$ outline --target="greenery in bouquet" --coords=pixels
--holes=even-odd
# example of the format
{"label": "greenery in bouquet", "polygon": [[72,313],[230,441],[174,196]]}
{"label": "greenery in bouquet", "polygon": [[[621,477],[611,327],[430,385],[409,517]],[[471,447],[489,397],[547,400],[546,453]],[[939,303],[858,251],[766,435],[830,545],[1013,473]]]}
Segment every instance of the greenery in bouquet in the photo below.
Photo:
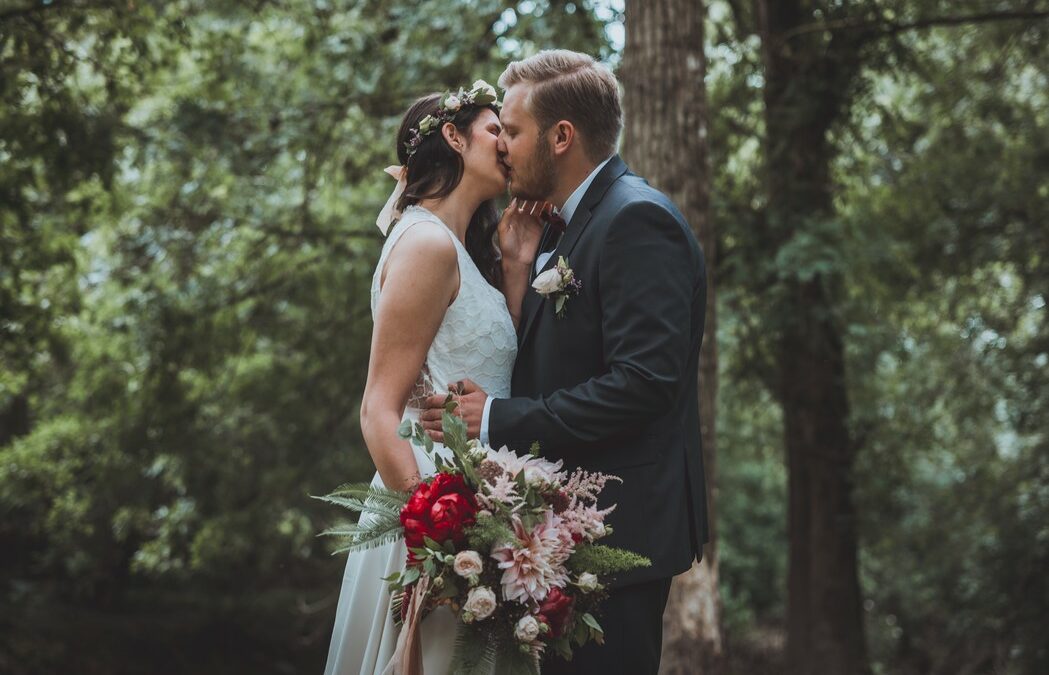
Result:
{"label": "greenery in bouquet", "polygon": [[407,549],[405,569],[387,578],[395,621],[401,622],[415,588],[423,588],[423,613],[445,605],[458,617],[459,627],[452,665],[453,673],[490,672],[494,666],[501,673],[537,673],[540,656],[549,648],[570,660],[573,649],[590,641],[603,642],[603,632],[596,617],[609,575],[648,565],[651,561],[632,552],[596,543],[612,531],[603,521],[616,506],[598,509],[598,497],[607,482],[619,477],[581,470],[562,472],[562,463],[539,458],[537,444],[523,457],[504,447],[496,450],[467,439],[465,424],[452,414],[453,402],[441,419],[449,458],[435,452],[433,443],[419,425],[403,422],[399,434],[424,448],[438,472],[407,493],[361,484],[346,485],[321,498],[361,514],[357,523],[322,533],[342,537],[345,543],[337,552],[362,550],[404,538]]}

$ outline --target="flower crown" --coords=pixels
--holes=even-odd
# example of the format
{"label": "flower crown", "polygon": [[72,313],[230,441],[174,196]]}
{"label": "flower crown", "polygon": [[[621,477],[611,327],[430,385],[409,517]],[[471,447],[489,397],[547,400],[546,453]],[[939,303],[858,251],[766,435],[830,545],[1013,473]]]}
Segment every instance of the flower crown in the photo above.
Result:
{"label": "flower crown", "polygon": [[409,158],[414,154],[425,137],[441,128],[444,123],[453,121],[457,113],[467,106],[481,106],[494,105],[497,109],[501,107],[495,88],[483,80],[476,80],[469,91],[460,88],[456,93],[447,93],[442,97],[440,107],[436,113],[427,115],[419,122],[418,128],[413,127],[408,134],[408,140],[404,143]]}

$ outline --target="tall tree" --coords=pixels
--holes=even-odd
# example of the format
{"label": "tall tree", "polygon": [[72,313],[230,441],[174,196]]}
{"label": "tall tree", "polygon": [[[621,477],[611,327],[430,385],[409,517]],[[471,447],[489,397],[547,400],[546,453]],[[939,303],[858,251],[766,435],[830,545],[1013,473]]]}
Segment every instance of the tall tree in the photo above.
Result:
{"label": "tall tree", "polygon": [[[840,294],[841,270],[822,269],[801,264],[785,270],[774,296],[786,311],[777,312],[777,392],[783,411],[789,479],[788,508],[790,547],[788,590],[788,659],[798,672],[858,673],[864,671],[866,660],[857,565],[857,534],[851,482],[854,447],[849,431],[843,335],[834,300]],[[840,37],[827,40],[823,34],[789,35],[812,18],[808,0],[759,1],[757,11],[765,76],[766,172],[766,236],[786,253],[825,238],[834,228],[833,186],[829,177],[834,150],[827,135],[845,106],[860,64],[857,42]]]}
{"label": "tall tree", "polygon": [[762,215],[751,237],[761,243],[748,263],[754,286],[765,300],[759,319],[767,379],[782,408],[789,479],[788,659],[795,672],[859,673],[868,671],[857,567],[857,519],[853,499],[852,470],[860,439],[852,432],[845,355],[845,267],[841,243],[842,233],[832,169],[840,150],[836,138],[863,86],[863,69],[882,67],[905,51],[896,39],[901,33],[936,26],[955,26],[1001,20],[1045,18],[1046,12],[1031,9],[1031,3],[1006,3],[992,11],[977,3],[832,3],[815,0],[757,0],[751,4],[728,2],[739,22],[760,39],[764,110],[764,182]]}
{"label": "tall tree", "polygon": [[701,562],[675,580],[664,619],[664,649],[661,673],[693,673],[698,663],[706,673],[720,671],[722,656],[721,607],[717,584],[718,578],[715,512],[716,494],[715,469],[716,447],[715,424],[717,386],[716,309],[713,273],[715,265],[715,233],[709,215],[709,171],[705,84],[704,3],[685,0],[649,0],[629,3],[625,14],[626,40],[621,72],[625,90],[625,127],[623,150],[631,166],[674,200],[691,224],[705,252],[708,274],[705,330],[699,365],[701,430],[705,471],[710,484],[708,495],[711,538]]}

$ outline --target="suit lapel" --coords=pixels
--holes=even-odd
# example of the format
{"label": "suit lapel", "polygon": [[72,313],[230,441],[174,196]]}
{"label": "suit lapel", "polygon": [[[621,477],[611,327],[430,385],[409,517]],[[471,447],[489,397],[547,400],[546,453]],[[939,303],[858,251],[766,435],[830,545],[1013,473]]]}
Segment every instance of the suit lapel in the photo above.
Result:
{"label": "suit lapel", "polygon": [[[611,185],[628,170],[626,165],[618,155],[614,155],[592,182],[574,213],[561,240],[539,273],[544,272],[556,265],[558,258],[569,256],[589,222],[594,208],[601,200]],[[522,313],[524,317],[524,323],[519,335],[519,351],[525,342],[545,299],[530,287],[526,292],[522,305]],[[543,236],[543,240],[549,235],[548,226]],[[539,274],[533,274],[532,280]]]}
{"label": "suit lapel", "polygon": [[[544,248],[550,234],[551,227],[548,222],[544,227],[538,247],[538,251],[542,251]],[[530,276],[529,278],[531,284],[541,271],[537,273],[534,263],[530,271]],[[546,269],[544,265],[543,272]],[[537,257],[539,254],[537,251]]]}

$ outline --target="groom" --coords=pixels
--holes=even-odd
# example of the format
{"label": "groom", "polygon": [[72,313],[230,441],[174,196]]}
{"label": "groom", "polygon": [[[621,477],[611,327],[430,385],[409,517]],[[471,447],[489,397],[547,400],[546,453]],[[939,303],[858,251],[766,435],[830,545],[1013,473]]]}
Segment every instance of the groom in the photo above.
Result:
{"label": "groom", "polygon": [[[528,264],[533,278],[565,258],[581,285],[573,295],[570,288],[559,314],[556,295],[544,296],[529,288],[522,304],[511,399],[493,399],[467,381],[458,407],[472,435],[493,446],[526,451],[537,440],[546,459],[563,460],[567,471],[577,467],[619,475],[623,483],[609,482],[599,505],[619,504],[607,520],[615,532],[600,542],[633,550],[651,559],[652,566],[625,573],[613,580],[599,616],[605,635],[605,645],[589,644],[577,650],[571,664],[548,653],[542,673],[657,673],[660,658],[663,614],[673,576],[688,570],[707,540],[706,504],[700,437],[697,367],[703,333],[706,291],[704,257],[684,217],[667,197],[633,174],[615,152],[623,120],[615,76],[587,55],[557,49],[509,65],[498,82],[506,91],[501,117],[500,155],[510,172],[511,193],[520,198],[550,201],[560,212],[546,227],[537,250],[503,250],[503,267]],[[439,440],[443,397],[436,396],[422,416],[426,428]]]}

